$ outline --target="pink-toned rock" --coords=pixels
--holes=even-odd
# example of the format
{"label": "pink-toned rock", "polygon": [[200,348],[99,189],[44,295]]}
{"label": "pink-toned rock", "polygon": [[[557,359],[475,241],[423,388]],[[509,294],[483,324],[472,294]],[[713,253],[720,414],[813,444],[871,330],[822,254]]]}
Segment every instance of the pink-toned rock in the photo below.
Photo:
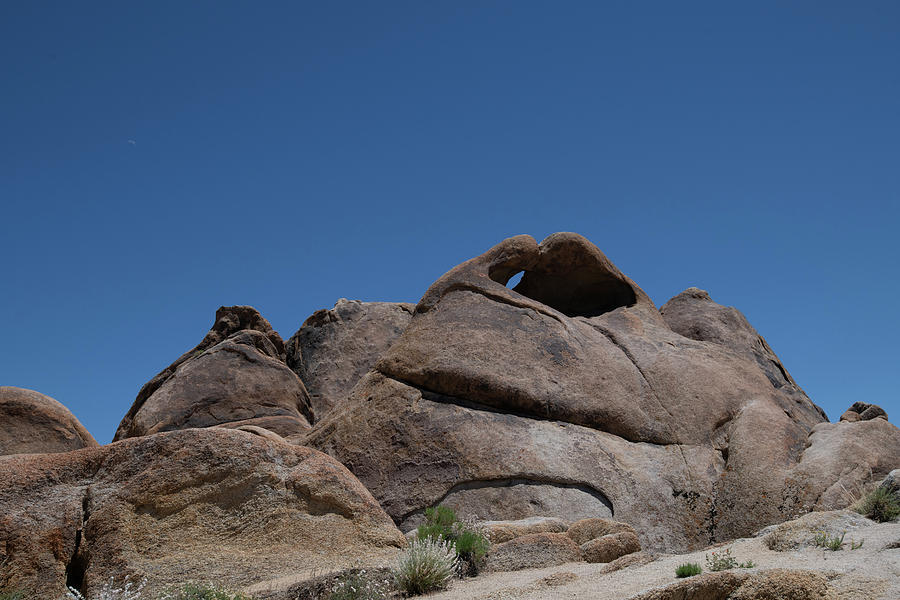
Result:
{"label": "pink-toned rock", "polygon": [[54,399],[32,390],[7,386],[0,386],[0,455],[35,453],[65,452],[87,447],[94,447],[99,444],[67,408]]}

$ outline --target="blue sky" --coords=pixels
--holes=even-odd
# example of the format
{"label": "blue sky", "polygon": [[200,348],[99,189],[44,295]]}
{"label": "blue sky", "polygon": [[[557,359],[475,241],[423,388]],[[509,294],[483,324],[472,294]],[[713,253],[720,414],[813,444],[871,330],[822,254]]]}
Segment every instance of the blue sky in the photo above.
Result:
{"label": "blue sky", "polygon": [[834,421],[854,401],[876,402],[899,418],[898,283],[900,199],[900,8],[897,2],[462,2],[152,2],[8,2],[0,4],[0,165],[2,308],[6,325],[0,349],[0,383],[35,389],[64,402],[102,443],[108,441],[142,384],[204,336],[219,305],[254,304],[286,339],[316,309],[332,306],[338,298],[415,301],[442,272],[511,235],[577,231],[592,240],[659,305],[688,286],[703,287],[717,302],[738,307],[770,343],[797,381]]}

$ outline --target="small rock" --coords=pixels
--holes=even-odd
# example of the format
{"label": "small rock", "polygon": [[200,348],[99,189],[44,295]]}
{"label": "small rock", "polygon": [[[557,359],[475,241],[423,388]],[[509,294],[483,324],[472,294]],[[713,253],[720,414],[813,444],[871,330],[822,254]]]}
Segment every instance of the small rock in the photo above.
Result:
{"label": "small rock", "polygon": [[565,571],[552,574],[543,578],[538,581],[538,584],[548,587],[557,587],[566,585],[578,579],[578,576],[572,572]]}
{"label": "small rock", "polygon": [[636,535],[634,528],[629,524],[607,519],[597,518],[579,520],[571,525],[568,530],[568,535],[580,546],[592,540],[611,534],[625,532],[629,532]]}
{"label": "small rock", "polygon": [[585,560],[590,563],[608,563],[624,556],[641,550],[641,545],[636,535],[632,532],[626,531],[618,533],[606,535],[587,542],[580,547]]}
{"label": "small rock", "polygon": [[861,420],[860,414],[852,410],[848,410],[840,417],[840,421],[845,422],[856,422]]}
{"label": "small rock", "polygon": [[564,533],[537,533],[518,537],[494,547],[488,555],[486,567],[486,571],[515,571],[525,569],[553,566],[582,560],[582,554],[577,544]]}
{"label": "small rock", "polygon": [[888,474],[881,483],[879,487],[887,489],[888,492],[895,494],[900,494],[900,469],[895,469]]}
{"label": "small rock", "polygon": [[621,557],[603,566],[599,572],[602,574],[608,574],[619,570],[636,566],[640,566],[652,562],[654,559],[652,555],[643,551],[639,551]]}
{"label": "small rock", "polygon": [[503,521],[484,521],[479,524],[484,531],[487,538],[494,544],[500,544],[520,536],[538,533],[565,533],[569,526],[567,522],[561,519],[553,517],[532,517],[526,519]]}

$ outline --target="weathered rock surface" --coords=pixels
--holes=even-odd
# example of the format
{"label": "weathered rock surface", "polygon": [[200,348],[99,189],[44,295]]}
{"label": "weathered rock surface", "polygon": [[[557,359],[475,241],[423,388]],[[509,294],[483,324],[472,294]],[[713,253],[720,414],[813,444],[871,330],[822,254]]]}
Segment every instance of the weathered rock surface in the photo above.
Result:
{"label": "weathered rock surface", "polygon": [[0,386],[0,455],[65,452],[87,447],[94,447],[99,444],[67,408],[54,399],[32,390],[8,386]]}
{"label": "weathered rock surface", "polygon": [[404,542],[401,534],[367,491],[340,463],[317,451],[230,429],[209,428],[162,433],[62,454],[20,455],[0,458],[0,542],[4,564],[0,580],[0,588],[28,590],[41,599],[62,597],[67,583],[92,595],[110,578],[148,579],[148,593],[189,580],[215,581],[235,587],[310,570],[348,566],[358,555],[391,557]]}
{"label": "weathered rock surface", "polygon": [[797,466],[793,469],[787,482],[789,486],[807,494],[818,493],[817,497],[809,503],[810,507],[819,510],[834,510],[847,507],[856,499],[854,494],[879,481],[900,463],[900,435],[896,426],[881,418],[874,418],[870,420],[855,422],[823,423],[814,427],[807,441],[807,445]]}
{"label": "weathered rock surface", "polygon": [[579,561],[583,559],[580,549],[569,537],[561,533],[536,533],[518,537],[493,547],[486,558],[486,571],[513,571],[525,569],[550,566]]}
{"label": "weathered rock surface", "polygon": [[[305,442],[338,458],[356,474],[404,530],[413,527],[424,508],[444,502],[462,516],[501,520],[553,515],[570,522],[589,517],[613,518],[634,525],[645,549],[678,551],[746,535],[809,509],[834,507],[836,484],[879,479],[900,463],[900,430],[882,419],[832,426],[798,386],[762,338],[736,310],[717,305],[701,290],[687,290],[658,311],[644,292],[583,237],[567,233],[552,235],[539,245],[530,236],[515,236],[449,271],[425,292],[407,328],[356,386],[340,410],[329,413],[307,436]],[[838,436],[848,454],[818,443],[831,435],[827,427],[858,427]],[[513,290],[504,285],[519,270],[525,273]]]}
{"label": "weathered rock surface", "polygon": [[792,551],[801,548],[815,547],[817,535],[824,534],[830,537],[839,537],[846,533],[848,542],[855,537],[855,532],[873,525],[872,521],[855,512],[847,510],[837,511],[818,511],[812,512],[795,519],[771,526],[761,531],[757,535],[762,538],[767,548],[777,552]]}
{"label": "weathered rock surface", "polygon": [[580,546],[585,561],[592,563],[608,563],[627,555],[640,551],[641,547],[638,537],[634,532],[620,532],[602,536],[588,541]]}
{"label": "weathered rock surface", "polygon": [[567,533],[577,544],[582,545],[594,539],[613,534],[625,532],[636,534],[634,528],[628,524],[607,519],[595,518],[590,519],[585,519],[575,522],[568,528]]}
{"label": "weathered rock surface", "polygon": [[315,418],[320,419],[336,405],[345,399],[353,387],[374,365],[379,356],[389,348],[407,326],[412,316],[414,305],[409,303],[365,302],[340,299],[332,309],[319,310],[309,317],[286,344],[287,363],[302,380],[308,390]]}
{"label": "weathered rock surface", "polygon": [[647,564],[653,561],[653,557],[651,554],[641,551],[625,555],[606,564],[599,572],[602,574],[612,573],[620,570]]}
{"label": "weathered rock surface", "polygon": [[663,588],[634,596],[628,600],[830,600],[831,597],[826,577],[822,574],[796,570],[773,569],[756,573],[745,573],[730,571],[704,574],[671,584]]}
{"label": "weathered rock surface", "polygon": [[218,308],[214,325],[202,341],[143,386],[131,408],[118,427],[114,440],[186,428],[250,425],[259,426],[286,437],[308,430],[313,416],[304,384],[286,364],[283,341],[268,322],[252,307],[234,306]]}

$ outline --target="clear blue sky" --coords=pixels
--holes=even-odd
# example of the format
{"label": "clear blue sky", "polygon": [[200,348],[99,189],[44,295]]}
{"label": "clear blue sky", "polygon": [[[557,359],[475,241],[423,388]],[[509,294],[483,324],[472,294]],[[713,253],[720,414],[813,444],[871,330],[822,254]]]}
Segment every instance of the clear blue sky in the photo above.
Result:
{"label": "clear blue sky", "polygon": [[447,269],[511,235],[577,231],[593,241],[660,304],[690,285],[703,287],[720,303],[737,306],[770,343],[795,378],[834,421],[855,400],[879,403],[900,423],[900,319],[896,305],[900,290],[900,3],[893,2],[158,2],[5,2],[0,5],[0,174],[3,337],[0,353],[0,383],[36,389],[65,403],[102,443],[108,441],[142,384],[204,336],[219,305],[252,304],[287,338],[312,312],[341,298],[414,301]]}

